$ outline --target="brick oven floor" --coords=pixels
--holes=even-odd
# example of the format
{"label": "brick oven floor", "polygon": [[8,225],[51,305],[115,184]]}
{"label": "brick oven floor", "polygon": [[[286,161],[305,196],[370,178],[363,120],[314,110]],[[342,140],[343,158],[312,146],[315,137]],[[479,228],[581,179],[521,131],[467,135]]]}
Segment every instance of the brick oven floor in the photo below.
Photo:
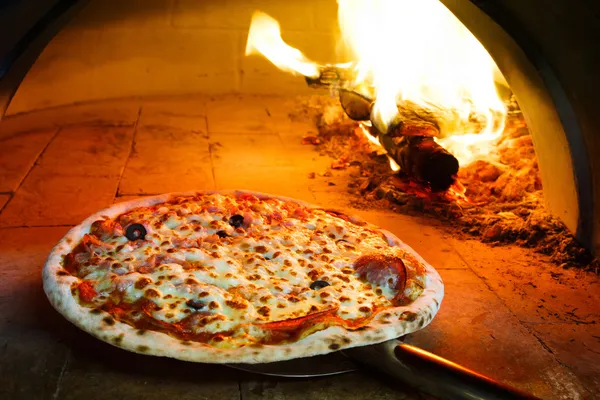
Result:
{"label": "brick oven floor", "polygon": [[[68,229],[90,214],[111,204],[138,196],[185,190],[245,188],[285,195],[328,206],[349,208],[342,178],[309,179],[308,173],[325,171],[330,161],[299,141],[312,127],[309,122],[291,122],[282,99],[261,97],[230,97],[220,98],[182,97],[124,100],[57,108],[5,118],[0,124],[0,398],[31,399],[52,398],[241,399],[418,399],[423,397],[377,377],[375,372],[357,372],[332,377],[294,380],[261,377],[220,366],[187,363],[132,354],[99,341],[71,325],[51,308],[41,288],[41,268],[49,251]],[[559,268],[544,257],[516,247],[491,247],[477,242],[454,239],[437,221],[378,211],[350,210],[395,233],[438,269],[446,284],[446,295],[440,311],[429,327],[410,336],[410,342],[456,362],[549,399],[599,398],[600,392],[600,282],[597,276]]]}

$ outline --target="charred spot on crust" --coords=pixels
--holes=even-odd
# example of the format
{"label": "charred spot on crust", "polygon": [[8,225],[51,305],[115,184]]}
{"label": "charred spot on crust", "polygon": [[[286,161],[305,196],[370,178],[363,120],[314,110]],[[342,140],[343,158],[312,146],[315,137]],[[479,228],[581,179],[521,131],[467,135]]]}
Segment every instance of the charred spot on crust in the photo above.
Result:
{"label": "charred spot on crust", "polygon": [[400,315],[399,320],[403,320],[408,321],[410,322],[415,321],[418,316],[416,313],[408,311],[405,311]]}
{"label": "charred spot on crust", "polygon": [[140,352],[144,353],[148,351],[149,349],[149,347],[144,345],[139,345],[138,347],[137,345],[137,350]]}
{"label": "charred spot on crust", "polygon": [[112,341],[114,341],[112,342],[118,345],[122,343],[124,335],[123,334],[119,334],[121,335],[114,337]]}
{"label": "charred spot on crust", "polygon": [[184,340],[180,341],[181,344],[187,346],[193,345],[192,344],[192,342],[188,340]]}
{"label": "charred spot on crust", "polygon": [[90,313],[96,315],[98,315],[102,313],[102,310],[95,308],[97,309],[94,309],[90,310]]}
{"label": "charred spot on crust", "polygon": [[70,275],[69,273],[63,270],[59,270],[61,271],[58,271],[56,275],[59,276],[66,276]]}
{"label": "charred spot on crust", "polygon": [[140,329],[136,331],[137,335],[141,336],[145,334],[148,331],[144,329]]}
{"label": "charred spot on crust", "polygon": [[114,317],[108,316],[104,318],[103,317],[103,322],[110,326],[114,325],[115,323]]}
{"label": "charred spot on crust", "polygon": [[329,349],[334,350],[338,350],[340,347],[340,345],[336,343],[333,343],[329,345]]}
{"label": "charred spot on crust", "polygon": [[344,344],[350,344],[351,342],[351,340],[349,338],[345,337],[343,337],[342,340]]}

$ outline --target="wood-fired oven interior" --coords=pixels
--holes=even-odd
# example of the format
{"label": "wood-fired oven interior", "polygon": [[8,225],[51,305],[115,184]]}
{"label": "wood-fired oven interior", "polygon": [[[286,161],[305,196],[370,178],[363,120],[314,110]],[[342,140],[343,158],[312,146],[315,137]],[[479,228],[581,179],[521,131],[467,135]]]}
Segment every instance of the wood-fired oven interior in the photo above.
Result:
{"label": "wood-fired oven interior", "polygon": [[[546,399],[571,399],[600,397],[600,311],[600,282],[588,214],[580,172],[572,157],[573,147],[544,83],[499,26],[484,30],[472,3],[443,1],[481,40],[499,66],[493,75],[504,115],[491,140],[471,146],[456,146],[447,130],[457,128],[482,134],[488,117],[476,112],[457,123],[457,110],[401,101],[394,120],[381,129],[376,93],[347,83],[338,67],[335,83],[281,71],[261,55],[245,55],[252,14],[257,9],[275,18],[281,25],[283,39],[320,65],[349,61],[339,49],[337,1],[94,1],[83,3],[45,47],[14,93],[0,122],[0,332],[5,351],[0,354],[0,384],[10,398],[142,397],[273,398],[423,398],[415,391],[365,370],[318,379],[294,380],[253,375],[221,366],[188,363],[138,355],[109,346],[74,328],[51,308],[40,289],[41,266],[56,241],[87,216],[114,203],[162,193],[222,189],[245,189],[287,196],[328,207],[344,209],[396,234],[438,270],[445,283],[445,300],[430,326],[405,338],[410,343]],[[410,50],[401,60],[411,63]]]}

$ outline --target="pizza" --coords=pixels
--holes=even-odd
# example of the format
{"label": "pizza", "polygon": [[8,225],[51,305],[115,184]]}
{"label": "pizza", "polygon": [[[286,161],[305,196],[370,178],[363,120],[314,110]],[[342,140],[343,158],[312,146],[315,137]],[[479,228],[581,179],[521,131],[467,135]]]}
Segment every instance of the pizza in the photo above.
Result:
{"label": "pizza", "polygon": [[71,230],[53,249],[43,269],[44,290],[54,308],[79,328],[108,343],[138,353],[206,363],[263,363],[317,355],[351,347],[377,343],[421,329],[431,321],[439,308],[443,295],[443,284],[437,272],[411,249],[390,233],[342,212],[321,208],[292,199],[245,191],[167,194],[118,204],[93,215]]}

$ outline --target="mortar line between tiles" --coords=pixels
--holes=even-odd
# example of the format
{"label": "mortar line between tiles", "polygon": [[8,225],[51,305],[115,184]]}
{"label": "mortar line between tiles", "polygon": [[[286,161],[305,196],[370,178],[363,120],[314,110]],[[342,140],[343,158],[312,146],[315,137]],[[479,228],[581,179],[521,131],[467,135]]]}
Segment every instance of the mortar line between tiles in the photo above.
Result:
{"label": "mortar line between tiles", "polygon": [[21,187],[27,178],[31,173],[50,145],[55,139],[58,135],[62,129],[61,127],[57,127],[55,132],[53,135],[40,152],[34,161],[31,167],[24,176],[18,184],[16,188],[13,192],[8,193],[10,197],[3,207],[0,208],[1,213],[11,202],[15,196],[17,192]]}
{"label": "mortar line between tiles", "polygon": [[[205,116],[206,132],[207,132],[208,142],[208,147],[210,159],[212,176],[213,178],[214,188],[217,189],[217,185],[213,155],[213,148],[211,140],[211,134],[209,128],[208,116]],[[207,110],[208,108],[208,103],[207,105]]]}
{"label": "mortar line between tiles", "polygon": [[67,367],[68,366],[71,352],[72,351],[68,350],[66,356],[65,361],[61,369],[59,376],[57,380],[56,388],[54,392],[52,397],[53,399],[57,399],[60,393],[60,389],[62,381],[66,371]]}
{"label": "mortar line between tiles", "polygon": [[26,179],[31,173],[40,160],[43,156],[47,150],[48,148],[58,135],[62,129],[62,127],[57,127],[56,130],[54,134],[37,156],[31,167],[19,183],[17,187],[14,191],[15,194],[18,190],[19,190]]}
{"label": "mortar line between tiles", "polygon": [[76,225],[77,224],[58,224],[56,225],[28,225],[8,226],[0,226],[0,230],[5,229],[13,229],[32,228],[53,228],[68,227],[72,227]]}
{"label": "mortar line between tiles", "polygon": [[14,193],[0,193],[0,195],[8,195],[9,197],[7,201],[1,206],[0,207],[0,215],[4,209],[5,209],[8,204],[12,199],[14,197]]}
{"label": "mortar line between tiles", "polygon": [[238,374],[237,384],[238,383],[239,398],[240,400],[244,400],[244,397],[242,387],[242,383],[241,378]]}
{"label": "mortar line between tiles", "polygon": [[126,159],[119,176],[119,180],[115,194],[113,198],[113,204],[119,195],[120,187],[122,180],[130,159],[133,153],[135,146],[138,126],[140,119],[142,111],[142,105],[140,105],[138,111],[136,120],[133,127],[133,133],[130,148]]}

